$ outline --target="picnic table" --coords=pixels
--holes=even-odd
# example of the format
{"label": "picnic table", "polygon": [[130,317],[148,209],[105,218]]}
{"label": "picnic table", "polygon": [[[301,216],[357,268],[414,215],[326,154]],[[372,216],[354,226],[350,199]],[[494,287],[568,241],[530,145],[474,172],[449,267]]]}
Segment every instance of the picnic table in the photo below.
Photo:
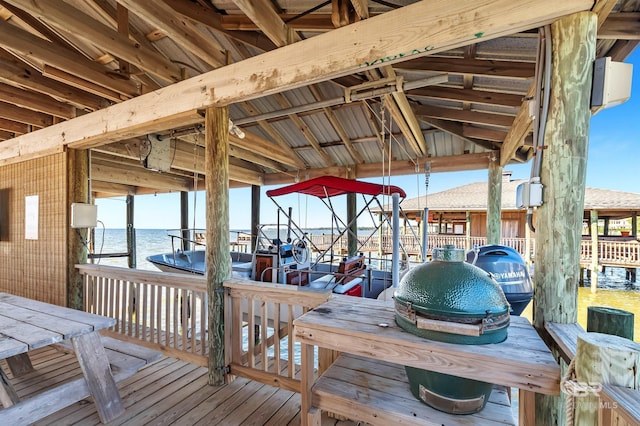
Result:
{"label": "picnic table", "polygon": [[80,365],[84,378],[76,381],[65,383],[24,400],[19,398],[4,370],[0,367],[0,401],[4,408],[0,413],[1,424],[27,424],[44,417],[89,396],[93,397],[101,422],[106,423],[116,418],[125,411],[122,403],[99,330],[112,326],[116,323],[115,319],[37,301],[5,293],[0,293],[0,359],[5,359],[14,378],[34,371],[28,353],[32,350],[51,345],[70,343]]}

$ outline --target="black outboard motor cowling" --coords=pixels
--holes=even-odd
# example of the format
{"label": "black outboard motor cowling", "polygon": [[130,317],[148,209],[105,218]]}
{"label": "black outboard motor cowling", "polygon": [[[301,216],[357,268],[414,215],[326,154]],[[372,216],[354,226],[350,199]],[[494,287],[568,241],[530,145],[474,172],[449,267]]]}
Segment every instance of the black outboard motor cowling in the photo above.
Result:
{"label": "black outboard motor cowling", "polygon": [[466,253],[466,262],[474,264],[492,275],[492,276],[500,285],[507,299],[511,306],[511,315],[520,315],[532,299],[533,295],[533,287],[531,278],[526,264],[518,252],[510,247],[499,245],[487,245],[478,247]]}

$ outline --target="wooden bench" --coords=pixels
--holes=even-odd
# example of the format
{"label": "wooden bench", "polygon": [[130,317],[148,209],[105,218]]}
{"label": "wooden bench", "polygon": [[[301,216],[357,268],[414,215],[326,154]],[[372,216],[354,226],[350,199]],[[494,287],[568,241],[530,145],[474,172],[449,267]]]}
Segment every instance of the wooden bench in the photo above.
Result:
{"label": "wooden bench", "polygon": [[369,358],[343,353],[337,359],[314,384],[312,388],[312,407],[354,420],[363,421],[373,425],[405,424],[412,425],[432,425],[436,426],[447,425],[516,425],[506,387],[495,387],[485,408],[478,413],[470,415],[452,415],[433,409],[415,398],[410,392],[408,380],[403,366]]}
{"label": "wooden bench", "polygon": [[[86,380],[82,377],[38,394],[37,397],[29,398],[0,411],[0,425],[26,425],[36,421],[56,412],[60,406],[68,406],[91,396]],[[162,354],[158,351],[106,336],[101,336],[111,368],[116,383],[134,375],[141,368],[162,358]],[[74,352],[70,342],[66,341],[54,345],[66,352]]]}
{"label": "wooden bench", "polygon": [[[600,395],[601,406],[606,411],[610,411],[610,414],[605,412],[604,416],[613,420],[613,416],[617,416],[616,420],[618,425],[635,425],[640,424],[640,390],[610,385],[603,385]],[[556,344],[561,356],[568,365],[576,354],[578,336],[586,332],[579,324],[575,323],[570,324],[546,323],[545,328]],[[614,424],[605,422],[604,424]]]}

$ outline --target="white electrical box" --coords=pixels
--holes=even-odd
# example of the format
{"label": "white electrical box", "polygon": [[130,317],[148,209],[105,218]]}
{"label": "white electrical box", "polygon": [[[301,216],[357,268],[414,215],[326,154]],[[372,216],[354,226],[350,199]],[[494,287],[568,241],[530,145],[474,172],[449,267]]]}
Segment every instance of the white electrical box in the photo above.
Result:
{"label": "white electrical box", "polygon": [[593,79],[591,101],[591,108],[608,108],[625,102],[631,97],[631,87],[633,68],[632,64],[611,61],[611,57],[597,58],[594,63]]}
{"label": "white electrical box", "polygon": [[542,205],[542,197],[543,185],[539,182],[523,182],[517,186],[516,193],[516,208],[521,209],[525,209],[531,207],[538,207]]}
{"label": "white electrical box", "polygon": [[71,203],[71,228],[93,228],[97,226],[97,206],[93,204],[77,203]]}
{"label": "white electrical box", "polygon": [[148,139],[150,150],[144,162],[144,166],[148,169],[164,172],[171,171],[172,155],[170,147],[171,139],[169,138],[160,139],[157,135],[148,135]]}

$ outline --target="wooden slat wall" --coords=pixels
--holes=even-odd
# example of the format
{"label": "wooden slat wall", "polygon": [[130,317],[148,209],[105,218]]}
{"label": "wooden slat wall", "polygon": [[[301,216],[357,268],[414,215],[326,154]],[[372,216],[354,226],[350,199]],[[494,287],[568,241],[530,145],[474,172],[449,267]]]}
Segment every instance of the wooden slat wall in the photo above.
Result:
{"label": "wooden slat wall", "polygon": [[[60,305],[66,305],[67,224],[68,218],[66,186],[67,153],[59,153],[29,161],[0,167],[0,291]],[[38,240],[25,240],[25,196],[39,195],[38,222]]]}

